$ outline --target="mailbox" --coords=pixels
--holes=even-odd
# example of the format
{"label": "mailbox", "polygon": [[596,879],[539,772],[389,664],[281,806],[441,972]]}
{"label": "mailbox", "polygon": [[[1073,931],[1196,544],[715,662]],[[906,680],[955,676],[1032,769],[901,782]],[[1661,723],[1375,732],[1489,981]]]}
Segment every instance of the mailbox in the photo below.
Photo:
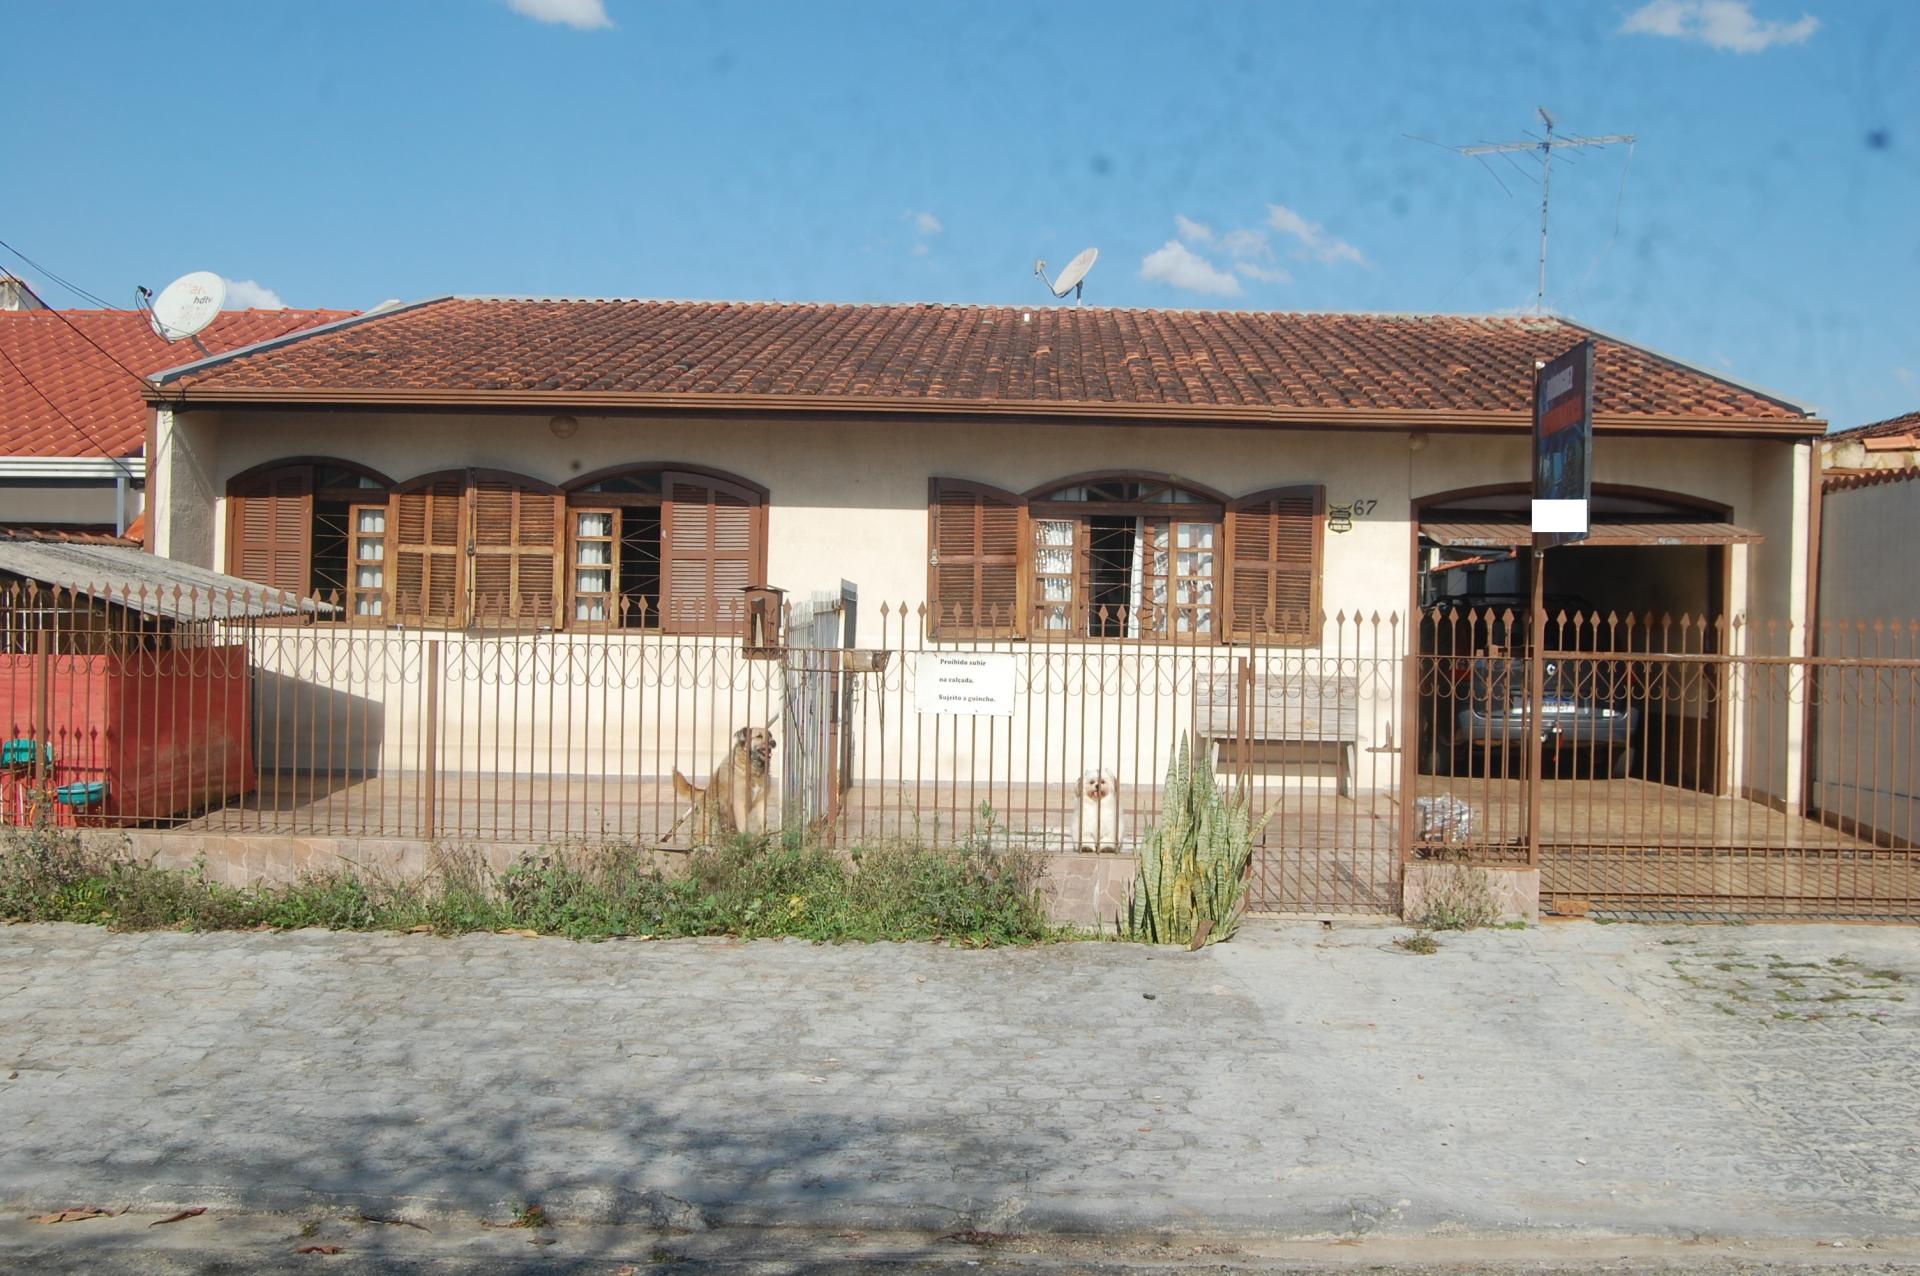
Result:
{"label": "mailbox", "polygon": [[779,655],[784,646],[784,589],[765,585],[754,585],[743,589],[745,600],[742,642],[743,654],[751,658],[771,658]]}

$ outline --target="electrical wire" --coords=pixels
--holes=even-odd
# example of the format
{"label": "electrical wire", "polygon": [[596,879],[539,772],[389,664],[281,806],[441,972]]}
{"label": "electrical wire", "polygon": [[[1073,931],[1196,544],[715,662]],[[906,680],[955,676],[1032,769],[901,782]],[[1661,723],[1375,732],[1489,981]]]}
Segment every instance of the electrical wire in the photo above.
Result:
{"label": "electrical wire", "polygon": [[[146,376],[135,371],[97,342],[75,324],[59,308],[49,307],[43,312],[52,315],[103,356],[146,388],[152,388],[152,384]],[[46,271],[3,240],[0,240],[0,246],[31,265],[37,270]],[[59,278],[47,270],[49,278]],[[117,309],[102,303],[109,310]],[[72,285],[62,284],[72,289]]]}
{"label": "electrical wire", "polygon": [[10,244],[0,239],[0,246],[33,269],[75,295],[91,301],[103,309],[116,309],[111,303],[91,292],[71,282],[35,261]]}
{"label": "electrical wire", "polygon": [[1,346],[0,359],[8,365],[24,384],[43,400],[57,415],[122,471],[131,483],[137,480],[130,467],[103,445],[93,433],[70,416],[29,377]]}

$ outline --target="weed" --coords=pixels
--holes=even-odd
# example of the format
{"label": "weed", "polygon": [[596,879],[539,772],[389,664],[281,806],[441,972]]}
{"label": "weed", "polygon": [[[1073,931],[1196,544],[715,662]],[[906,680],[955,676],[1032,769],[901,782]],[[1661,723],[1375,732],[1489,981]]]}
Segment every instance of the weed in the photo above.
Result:
{"label": "weed", "polygon": [[1425,885],[1419,911],[1407,919],[1419,928],[1440,931],[1464,931],[1492,925],[1500,919],[1500,907],[1487,870],[1460,864],[1444,864],[1425,869]]}
{"label": "weed", "polygon": [[1412,954],[1421,955],[1432,955],[1438,951],[1439,945],[1429,930],[1423,928],[1415,930],[1412,934],[1397,937],[1392,941],[1395,947]]}
{"label": "weed", "polygon": [[513,1227],[534,1230],[552,1227],[551,1221],[546,1215],[541,1205],[530,1203],[514,1211]]}
{"label": "weed", "polygon": [[819,940],[946,940],[977,945],[1044,942],[1065,934],[1050,924],[1038,889],[1044,861],[1029,851],[882,845],[846,855],[818,847],[785,848],[744,841],[695,853],[685,875],[668,877],[649,853],[630,847],[549,849],[523,856],[497,873],[475,852],[441,851],[420,878],[398,879],[348,869],[309,875],[285,886],[230,887],[209,879],[202,863],[187,870],[160,869],[117,852],[89,850],[72,834],[45,829],[0,839],[0,921],[83,921],[126,929],[196,930],[319,927],[348,930],[426,930],[447,935],[473,931],[528,930],[586,940],[619,936],[791,936]]}

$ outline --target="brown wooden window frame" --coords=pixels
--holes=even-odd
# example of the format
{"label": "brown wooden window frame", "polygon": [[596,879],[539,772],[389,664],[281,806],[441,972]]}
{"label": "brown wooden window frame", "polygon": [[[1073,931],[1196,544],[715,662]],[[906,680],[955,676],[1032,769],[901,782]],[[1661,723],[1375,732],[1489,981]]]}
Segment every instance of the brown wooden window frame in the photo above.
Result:
{"label": "brown wooden window frame", "polygon": [[[1325,485],[1281,485],[1234,498],[1178,476],[1146,471],[1100,471],[1057,478],[1019,494],[973,480],[938,477],[929,479],[928,637],[935,639],[1054,638],[1082,641],[1211,645],[1253,642],[1309,647],[1317,645],[1325,528]],[[1134,518],[1138,532],[1164,527],[1166,604],[1108,610],[1104,625],[1094,592],[1095,519]],[[1179,597],[1180,555],[1204,556],[1206,545],[1179,545],[1180,527],[1192,523],[1211,529],[1210,602]],[[1072,523],[1071,573],[1042,572],[1039,536],[1045,524]],[[977,619],[982,597],[1007,594],[1005,571],[1014,572],[1015,613],[1010,625]],[[1066,627],[1047,628],[1048,580],[1070,579]],[[1210,611],[1208,631],[1181,630],[1180,617]],[[1012,519],[997,519],[990,539],[984,509],[1010,511]],[[1090,499],[1061,495],[1072,488],[1108,490]],[[1276,610],[1270,602],[1279,596],[1306,604]],[[1239,551],[1260,548],[1261,558],[1246,562]],[[1151,595],[1151,581],[1143,577],[1141,596]]]}
{"label": "brown wooden window frame", "polygon": [[[312,619],[322,623],[349,623],[374,619],[355,615],[356,598],[367,594],[353,588],[357,564],[354,526],[362,509],[386,506],[396,486],[390,478],[363,465],[331,456],[296,456],[272,461],[235,474],[227,483],[226,539],[224,553],[228,573],[263,588],[334,602],[338,610]],[[321,502],[343,507],[344,568],[341,581],[331,590],[315,581],[315,530]],[[248,524],[263,519],[277,526],[264,550],[258,547]],[[359,476],[362,482],[356,485],[320,482],[329,471]],[[264,552],[267,556],[266,580],[257,579],[257,568],[247,560]]]}
{"label": "brown wooden window frame", "polygon": [[[566,485],[565,612],[569,627],[585,630],[639,630],[681,635],[728,635],[740,632],[744,614],[744,586],[766,583],[768,490],[735,474],[685,463],[623,464],[591,473]],[[648,601],[643,590],[624,590],[621,583],[627,555],[637,547],[626,526],[627,510],[646,508],[658,510],[653,600]],[[611,563],[583,562],[579,553],[579,517],[613,513]],[[720,509],[738,510],[745,543],[737,548],[715,545],[713,536],[720,528]],[[608,572],[612,592],[583,594],[578,588],[580,571]],[[619,479],[643,479],[654,491],[596,492],[588,489]],[[580,616],[582,600],[606,599],[604,616]],[[698,602],[687,589],[692,575],[706,577]],[[707,492],[705,502],[681,500],[681,492]],[[697,527],[709,532],[703,545],[694,534]]]}

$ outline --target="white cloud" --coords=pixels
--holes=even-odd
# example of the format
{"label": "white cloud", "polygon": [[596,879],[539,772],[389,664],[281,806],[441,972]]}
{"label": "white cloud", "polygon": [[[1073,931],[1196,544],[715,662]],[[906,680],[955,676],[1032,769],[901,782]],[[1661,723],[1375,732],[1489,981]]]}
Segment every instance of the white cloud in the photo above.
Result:
{"label": "white cloud", "polygon": [[1290,282],[1292,278],[1291,274],[1283,268],[1262,266],[1246,260],[1239,260],[1234,263],[1234,269],[1243,276],[1265,283],[1283,283]]}
{"label": "white cloud", "polygon": [[226,309],[285,309],[287,305],[275,291],[253,280],[238,280],[226,279]]}
{"label": "white cloud", "polygon": [[1188,218],[1176,212],[1175,219],[1177,235],[1180,240],[1190,243],[1210,243],[1215,236],[1211,226]]}
{"label": "white cloud", "polygon": [[1175,239],[1143,258],[1140,270],[1141,278],[1168,284],[1176,288],[1214,295],[1232,296],[1241,294],[1241,285],[1234,275],[1219,268]]}
{"label": "white cloud", "polygon": [[1364,254],[1352,244],[1329,233],[1320,224],[1310,221],[1285,205],[1269,204],[1268,209],[1268,225],[1274,230],[1295,240],[1297,244],[1294,255],[1299,258],[1316,260],[1324,264],[1333,264],[1344,261],[1365,264]]}
{"label": "white cloud", "polygon": [[1820,27],[1819,20],[1807,14],[1792,22],[1758,19],[1752,12],[1751,0],[1650,0],[1625,18],[1620,30],[1624,33],[1699,40],[1712,48],[1746,54],[1758,53],[1774,46],[1805,43]]}
{"label": "white cloud", "polygon": [[934,214],[927,211],[915,211],[908,214],[917,232],[922,235],[926,236],[939,235],[944,229],[943,222]]}
{"label": "white cloud", "polygon": [[604,0],[507,0],[508,7],[515,12],[541,22],[567,25],[579,30],[589,30],[611,28],[613,24],[605,9]]}
{"label": "white cloud", "polygon": [[1920,380],[1920,375],[1913,370],[1905,367],[1894,367],[1893,372],[1894,376],[1904,384],[1910,386]]}
{"label": "white cloud", "polygon": [[1258,261],[1271,260],[1273,253],[1265,231],[1242,228],[1236,228],[1226,233],[1222,240],[1223,247],[1236,259]]}

